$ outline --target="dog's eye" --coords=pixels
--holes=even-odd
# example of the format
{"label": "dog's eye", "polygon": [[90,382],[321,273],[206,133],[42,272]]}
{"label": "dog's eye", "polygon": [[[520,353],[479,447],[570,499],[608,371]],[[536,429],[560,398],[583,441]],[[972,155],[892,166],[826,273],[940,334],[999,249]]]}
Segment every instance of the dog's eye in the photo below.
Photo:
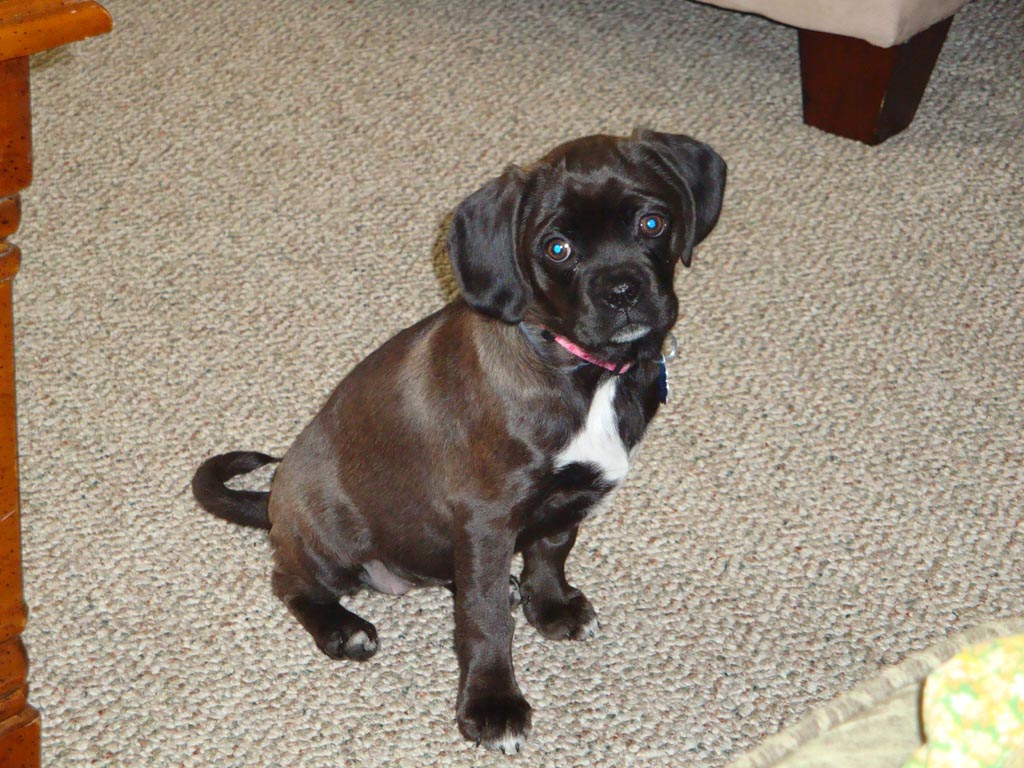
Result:
{"label": "dog's eye", "polygon": [[658,237],[664,232],[667,226],[666,218],[658,214],[646,214],[640,218],[640,233],[648,237]]}
{"label": "dog's eye", "polygon": [[557,263],[565,262],[572,253],[572,247],[566,240],[559,238],[553,238],[546,243],[545,252],[548,258]]}

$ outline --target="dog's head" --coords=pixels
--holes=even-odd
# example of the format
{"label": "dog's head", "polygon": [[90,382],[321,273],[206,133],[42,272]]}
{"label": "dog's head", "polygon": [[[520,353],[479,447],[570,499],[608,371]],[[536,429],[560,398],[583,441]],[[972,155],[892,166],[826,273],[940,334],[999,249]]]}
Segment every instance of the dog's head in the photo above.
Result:
{"label": "dog's head", "polygon": [[561,144],[530,168],[512,167],[465,200],[457,209],[447,241],[455,273],[465,300],[477,310],[509,323],[525,322],[547,328],[606,360],[625,360],[656,355],[679,312],[672,279],[677,261],[689,266],[694,246],[707,236],[719,218],[726,179],[726,164],[709,146],[682,135],[638,131],[628,138],[598,135]]}

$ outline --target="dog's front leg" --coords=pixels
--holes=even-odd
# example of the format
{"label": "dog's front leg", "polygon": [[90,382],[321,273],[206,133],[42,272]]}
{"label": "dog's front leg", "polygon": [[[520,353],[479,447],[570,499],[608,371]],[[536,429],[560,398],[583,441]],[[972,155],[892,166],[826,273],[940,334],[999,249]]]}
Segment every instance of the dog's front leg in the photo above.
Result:
{"label": "dog's front leg", "polygon": [[557,534],[534,542],[522,550],[524,565],[520,580],[524,611],[528,621],[544,636],[550,639],[586,640],[597,635],[598,623],[594,608],[582,592],[568,583],[564,570],[565,562],[576,540],[578,525]]}
{"label": "dog's front leg", "polygon": [[504,518],[483,521],[471,515],[463,524],[455,543],[455,642],[460,670],[457,716],[460,731],[468,739],[511,755],[519,752],[527,737],[531,724],[531,708],[522,695],[515,679],[511,655],[514,620],[509,613],[509,573],[513,556],[514,538]]}

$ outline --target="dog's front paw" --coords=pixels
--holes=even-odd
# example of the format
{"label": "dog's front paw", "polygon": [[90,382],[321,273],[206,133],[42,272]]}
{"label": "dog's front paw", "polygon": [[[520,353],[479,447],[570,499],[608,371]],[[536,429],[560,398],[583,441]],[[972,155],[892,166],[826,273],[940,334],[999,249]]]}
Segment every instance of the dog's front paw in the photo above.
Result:
{"label": "dog's front paw", "polygon": [[558,640],[586,640],[596,637],[599,627],[596,612],[589,600],[581,592],[577,591],[565,601],[539,595],[532,595],[523,605],[527,620],[533,626],[546,638]]}
{"label": "dog's front paw", "polygon": [[520,694],[495,694],[469,697],[460,708],[458,715],[459,728],[464,737],[491,750],[499,750],[508,755],[519,754],[526,741],[532,724],[532,708]]}

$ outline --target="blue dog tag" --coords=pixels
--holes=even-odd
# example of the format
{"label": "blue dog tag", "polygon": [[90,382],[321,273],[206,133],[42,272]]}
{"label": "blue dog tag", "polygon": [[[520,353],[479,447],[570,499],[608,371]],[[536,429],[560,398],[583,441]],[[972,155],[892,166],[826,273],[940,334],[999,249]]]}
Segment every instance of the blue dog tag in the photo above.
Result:
{"label": "blue dog tag", "polygon": [[667,363],[675,359],[678,355],[678,346],[676,338],[673,334],[669,333],[667,338],[670,348],[667,355],[663,354],[658,363],[659,368],[658,377],[659,399],[662,404],[667,403],[670,393],[670,389],[668,380]]}

